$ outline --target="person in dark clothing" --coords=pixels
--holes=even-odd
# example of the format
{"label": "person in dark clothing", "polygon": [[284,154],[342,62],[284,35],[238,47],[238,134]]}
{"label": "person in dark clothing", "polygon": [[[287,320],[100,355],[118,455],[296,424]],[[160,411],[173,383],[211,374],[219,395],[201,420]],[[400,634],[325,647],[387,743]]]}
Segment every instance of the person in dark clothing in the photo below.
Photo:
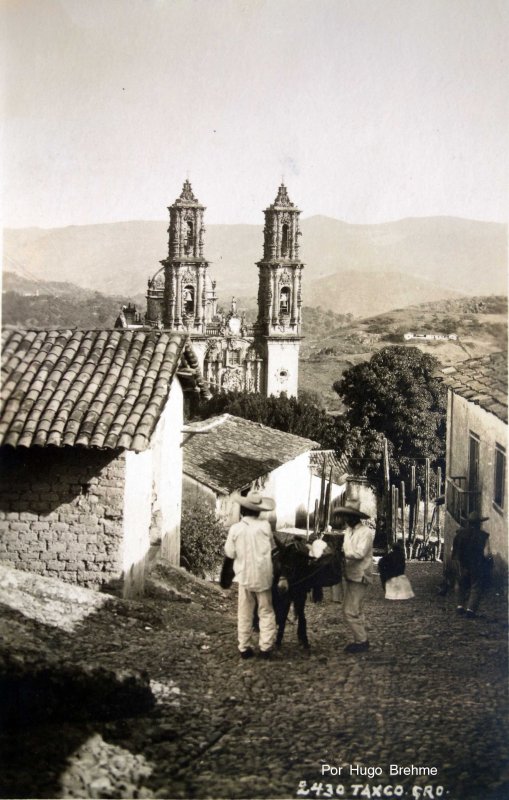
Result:
{"label": "person in dark clothing", "polygon": [[391,551],[383,556],[378,563],[378,570],[380,575],[382,586],[385,590],[386,582],[394,577],[404,575],[405,571],[405,555],[402,543],[396,542]]}
{"label": "person in dark clothing", "polygon": [[475,617],[481,599],[485,569],[485,563],[489,539],[489,534],[481,528],[481,523],[486,521],[490,518],[480,517],[478,512],[474,511],[469,514],[466,527],[459,528],[453,541],[451,557],[455,572],[455,585],[457,600],[457,614],[464,614],[471,619]]}

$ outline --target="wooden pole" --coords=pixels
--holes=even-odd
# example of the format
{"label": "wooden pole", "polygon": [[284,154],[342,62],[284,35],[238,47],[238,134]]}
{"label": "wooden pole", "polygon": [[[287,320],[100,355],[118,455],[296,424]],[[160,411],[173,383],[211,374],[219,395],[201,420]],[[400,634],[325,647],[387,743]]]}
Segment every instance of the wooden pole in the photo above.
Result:
{"label": "wooden pole", "polygon": [[423,529],[424,539],[426,539],[427,534],[429,511],[429,501],[430,479],[430,459],[426,457],[425,464],[425,477],[424,500],[424,518]]}
{"label": "wooden pole", "polygon": [[413,544],[415,544],[415,538],[417,534],[419,523],[420,510],[421,500],[421,487],[422,486],[418,485],[416,491],[416,507],[415,516],[414,529]]}
{"label": "wooden pole", "polygon": [[316,535],[318,531],[319,517],[319,503],[318,499],[315,500],[314,517],[314,521],[313,530],[315,535]]}
{"label": "wooden pole", "polygon": [[393,545],[396,539],[396,528],[394,524],[394,486],[391,486],[391,498],[390,509],[391,531],[390,542],[387,542],[388,546]]}
{"label": "wooden pole", "polygon": [[383,458],[384,480],[384,488],[387,493],[389,492],[390,484],[389,464],[387,439],[384,436],[383,443]]}
{"label": "wooden pole", "polygon": [[396,540],[397,542],[398,524],[398,518],[399,496],[399,492],[398,487],[395,487],[395,524],[396,536]]}
{"label": "wooden pole", "polygon": [[393,535],[393,544],[397,541],[398,537],[398,509],[399,501],[398,494],[398,489],[395,485],[392,488],[392,500],[393,498],[392,507],[392,513]]}
{"label": "wooden pole", "polygon": [[319,516],[318,524],[318,528],[314,531],[316,532],[321,528],[323,520],[324,512],[325,487],[326,481],[326,457],[324,453],[323,457],[322,472],[321,481],[320,496],[318,518]]}
{"label": "wooden pole", "polygon": [[391,486],[390,491],[390,523],[391,539],[390,544],[392,545],[394,543],[395,539],[394,512],[394,504],[395,500],[394,495],[394,486]]}
{"label": "wooden pole", "polygon": [[326,530],[330,520],[331,503],[332,485],[332,475],[333,469],[331,466],[329,474],[329,480],[326,491],[325,496],[324,521],[323,529]]}
{"label": "wooden pole", "polygon": [[401,481],[400,486],[401,508],[401,518],[402,540],[403,548],[406,557],[406,547],[405,524],[405,485],[404,481]]}
{"label": "wooden pole", "polygon": [[410,548],[415,531],[415,507],[416,495],[415,497],[416,489],[416,468],[414,463],[411,468],[411,482],[410,493],[408,534],[409,546]]}
{"label": "wooden pole", "polygon": [[383,461],[383,487],[382,508],[382,512],[384,516],[384,522],[386,533],[386,547],[388,549],[392,535],[391,510],[390,479],[389,464],[387,440],[384,436],[383,443],[383,453],[382,457]]}
{"label": "wooden pole", "polygon": [[[441,510],[439,505],[436,505],[436,517],[437,539],[437,558],[441,557],[440,556],[441,544],[441,539],[440,518]],[[442,482],[441,467],[438,467],[437,472],[436,495],[437,500],[441,494],[441,484]]]}
{"label": "wooden pole", "polygon": [[307,508],[306,521],[306,540],[310,539],[309,538],[310,532],[310,509],[311,493],[313,478],[313,473],[310,467],[309,487],[308,492]]}

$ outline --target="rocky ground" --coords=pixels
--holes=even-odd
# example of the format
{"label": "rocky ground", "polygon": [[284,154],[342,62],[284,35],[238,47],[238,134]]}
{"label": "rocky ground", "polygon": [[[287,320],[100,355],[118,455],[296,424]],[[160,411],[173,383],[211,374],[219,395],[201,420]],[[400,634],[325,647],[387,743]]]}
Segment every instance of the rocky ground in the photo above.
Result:
{"label": "rocky ground", "polygon": [[[161,569],[150,598],[134,604],[5,569],[0,572],[2,697],[3,723],[0,735],[0,796],[12,798],[191,798],[398,797],[462,800],[500,800],[509,797],[507,701],[507,599],[493,594],[485,599],[480,618],[471,621],[455,616],[453,598],[436,596],[442,568],[440,564],[410,563],[407,570],[417,597],[411,601],[386,602],[377,578],[369,592],[370,651],[352,656],[342,650],[347,641],[339,604],[328,597],[322,606],[308,605],[308,629],[313,648],[308,655],[297,646],[295,626],[289,624],[279,659],[270,662],[238,659],[235,638],[235,594],[186,576],[181,570]],[[437,776],[390,776],[389,765],[437,768]],[[340,775],[322,774],[322,764],[343,768]],[[351,765],[365,774],[349,774]]]}

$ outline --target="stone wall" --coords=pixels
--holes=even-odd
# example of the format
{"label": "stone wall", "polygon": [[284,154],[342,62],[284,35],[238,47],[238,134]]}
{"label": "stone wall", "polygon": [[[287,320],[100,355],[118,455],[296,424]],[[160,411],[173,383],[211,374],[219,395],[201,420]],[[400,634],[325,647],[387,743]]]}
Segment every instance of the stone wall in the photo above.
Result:
{"label": "stone wall", "polygon": [[122,543],[125,461],[122,451],[99,451],[71,448],[36,448],[15,450],[2,447],[0,479],[0,561],[14,567],[94,588],[116,581],[121,575],[122,566],[121,557]]}

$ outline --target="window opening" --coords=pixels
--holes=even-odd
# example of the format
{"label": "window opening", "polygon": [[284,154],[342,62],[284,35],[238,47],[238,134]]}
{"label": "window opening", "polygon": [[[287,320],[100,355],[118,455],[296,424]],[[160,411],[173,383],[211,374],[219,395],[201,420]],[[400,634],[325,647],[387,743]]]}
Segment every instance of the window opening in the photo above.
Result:
{"label": "window opening", "polygon": [[479,495],[477,493],[479,489],[479,438],[474,434],[470,433],[469,440],[469,461],[468,484],[468,490],[470,494],[470,508],[466,511],[479,511]]}
{"label": "window opening", "polygon": [[185,285],[183,291],[183,300],[184,310],[186,314],[191,315],[194,313],[194,287],[190,285]]}
{"label": "window opening", "polygon": [[282,256],[287,256],[289,251],[289,227],[287,223],[282,224],[282,243],[281,248]]}
{"label": "window opening", "polygon": [[186,255],[192,253],[193,245],[193,235],[194,231],[193,226],[193,222],[189,219],[186,224],[187,224],[187,231],[185,243],[184,248]]}
{"label": "window opening", "polygon": [[290,302],[290,289],[287,287],[283,287],[280,292],[280,313],[285,315],[289,314]]}
{"label": "window opening", "polygon": [[495,449],[495,461],[494,484],[494,494],[493,501],[500,509],[504,509],[505,497],[506,458],[505,449],[497,443]]}

